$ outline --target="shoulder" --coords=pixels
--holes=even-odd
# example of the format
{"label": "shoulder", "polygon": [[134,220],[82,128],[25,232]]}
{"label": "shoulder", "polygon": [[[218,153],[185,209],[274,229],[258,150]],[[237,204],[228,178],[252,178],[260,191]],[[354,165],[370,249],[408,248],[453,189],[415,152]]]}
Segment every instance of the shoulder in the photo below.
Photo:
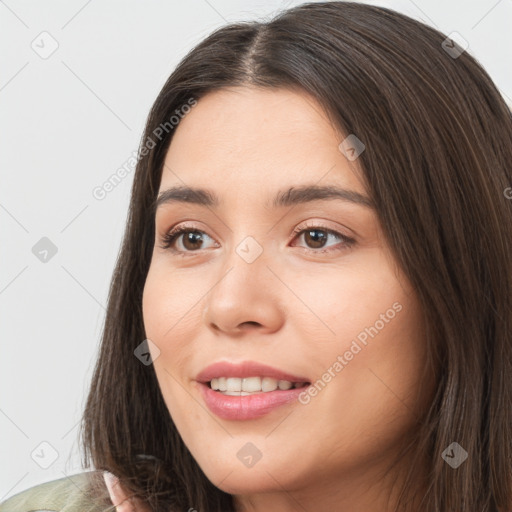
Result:
{"label": "shoulder", "polygon": [[15,495],[0,503],[0,512],[103,512],[112,511],[114,508],[109,498],[108,491],[104,483],[101,471],[91,471],[69,476],[34,486]]}

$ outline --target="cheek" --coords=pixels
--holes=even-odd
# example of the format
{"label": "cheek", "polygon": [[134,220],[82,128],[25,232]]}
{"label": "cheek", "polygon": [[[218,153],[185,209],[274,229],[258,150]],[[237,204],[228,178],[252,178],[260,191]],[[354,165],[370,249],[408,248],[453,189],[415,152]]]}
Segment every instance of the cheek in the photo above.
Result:
{"label": "cheek", "polygon": [[201,272],[195,272],[190,269],[182,270],[170,269],[164,257],[152,262],[146,280],[143,293],[142,304],[144,324],[147,337],[155,341],[161,350],[161,356],[171,356],[183,354],[183,350],[190,352],[192,348],[192,342],[197,336],[198,331],[201,327],[201,305],[205,306],[200,299],[205,296],[212,285]]}
{"label": "cheek", "polygon": [[[303,399],[306,406],[319,412],[319,417],[331,417],[320,427],[324,434],[334,440],[339,436],[340,429],[357,446],[362,428],[378,439],[379,435],[393,437],[399,429],[409,426],[415,410],[422,405],[417,393],[426,356],[421,309],[414,294],[400,274],[396,275],[384,259],[379,258],[368,264],[362,260],[360,268],[355,264],[349,271],[334,270],[327,279],[315,279],[321,286],[311,286],[316,276],[303,280],[296,280],[295,290],[310,310],[295,317],[302,339],[309,344],[303,349],[316,373],[316,384]],[[387,433],[383,422],[384,417],[390,423],[396,422]]]}
{"label": "cheek", "polygon": [[[336,351],[328,354],[325,368],[332,367],[336,360],[339,364],[334,370],[335,378],[322,374],[319,380],[332,379],[313,400],[318,400],[318,408],[322,410],[324,415],[331,414],[331,420],[323,434],[337,440],[333,444],[342,449],[347,443],[360,451],[360,457],[366,455],[370,458],[384,446],[389,446],[403,438],[423,412],[429,398],[420,395],[421,376],[426,358],[426,353],[421,330],[420,312],[415,303],[405,296],[399,298],[401,308],[388,323],[375,321],[373,314],[357,336],[352,335],[339,342]],[[352,329],[352,333],[358,331],[359,327]],[[342,440],[339,432],[344,432]]]}
{"label": "cheek", "polygon": [[379,251],[365,251],[360,251],[357,255],[357,261],[350,261],[347,265],[329,268],[317,268],[308,272],[300,272],[295,269],[290,270],[283,278],[294,292],[294,296],[290,296],[289,316],[292,323],[300,326],[300,339],[328,354],[334,351],[348,349],[352,339],[359,337],[363,341],[370,336],[366,330],[377,324],[378,331],[383,330],[396,318],[406,316],[397,312],[410,298]]}
{"label": "cheek", "polygon": [[147,338],[156,340],[161,338],[160,332],[164,331],[166,325],[169,326],[169,315],[173,312],[172,294],[166,292],[166,282],[162,275],[155,269],[153,264],[151,264],[144,287],[142,301],[143,318]]}
{"label": "cheek", "polygon": [[[183,374],[184,369],[190,368],[190,362],[193,358],[194,348],[194,341],[200,328],[200,310],[194,307],[198,302],[198,298],[205,294],[206,284],[198,281],[196,286],[191,286],[190,280],[180,282],[180,276],[175,272],[171,272],[162,264],[158,263],[150,267],[145,283],[142,300],[143,317],[146,336],[158,347],[159,353],[157,358],[153,357],[153,365],[164,400],[174,420],[185,414],[189,414],[193,409],[190,402],[184,394],[182,386],[186,379]],[[191,273],[190,279],[196,281]]]}

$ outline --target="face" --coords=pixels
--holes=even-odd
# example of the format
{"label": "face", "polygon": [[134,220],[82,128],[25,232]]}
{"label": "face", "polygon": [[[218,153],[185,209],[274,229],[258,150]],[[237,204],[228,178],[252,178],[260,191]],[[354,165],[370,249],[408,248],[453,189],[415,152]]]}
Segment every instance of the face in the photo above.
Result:
{"label": "face", "polygon": [[[154,358],[154,368],[167,408],[185,444],[208,478],[222,490],[237,495],[307,490],[351,480],[351,493],[368,485],[368,477],[389,459],[413,424],[425,401],[420,391],[420,376],[426,360],[420,309],[414,294],[391,255],[361,179],[360,169],[351,152],[338,148],[344,139],[311,97],[296,92],[242,87],[219,90],[202,98],[180,122],[166,156],[160,189],[162,200],[155,217],[155,245],[143,295],[144,323]],[[180,186],[207,190],[208,194],[168,193],[164,191]],[[293,193],[304,187],[316,187],[304,193]],[[330,193],[319,191],[318,187],[330,187]]]}

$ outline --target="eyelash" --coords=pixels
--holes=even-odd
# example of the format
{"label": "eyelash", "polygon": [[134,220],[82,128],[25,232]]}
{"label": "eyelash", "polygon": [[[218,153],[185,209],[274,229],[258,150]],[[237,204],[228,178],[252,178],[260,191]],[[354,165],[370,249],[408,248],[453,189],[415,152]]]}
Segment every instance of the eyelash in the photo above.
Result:
{"label": "eyelash", "polygon": [[[353,246],[356,242],[354,239],[340,233],[325,226],[322,226],[317,223],[310,225],[297,227],[293,232],[294,239],[299,235],[308,231],[321,231],[339,238],[343,242],[343,246],[333,249],[322,249],[324,248],[314,249],[303,247],[305,251],[314,254],[345,250]],[[172,244],[184,233],[193,232],[204,234],[206,233],[192,226],[183,225],[170,230],[162,236],[160,248],[170,250],[174,253],[183,256],[192,256],[200,252],[200,249],[196,251],[183,251],[172,248]]]}

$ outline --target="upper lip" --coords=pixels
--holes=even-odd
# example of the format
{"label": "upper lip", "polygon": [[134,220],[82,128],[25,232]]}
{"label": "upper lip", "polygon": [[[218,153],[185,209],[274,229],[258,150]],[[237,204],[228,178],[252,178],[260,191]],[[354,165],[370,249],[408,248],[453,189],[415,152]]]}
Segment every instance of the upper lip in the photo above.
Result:
{"label": "upper lip", "polygon": [[294,375],[258,362],[252,361],[245,361],[238,363],[232,363],[225,361],[219,361],[208,366],[201,371],[196,377],[196,381],[203,383],[210,382],[213,378],[226,377],[231,377],[242,378],[258,376],[263,377],[270,377],[279,380],[284,380],[292,382],[309,382],[308,378]]}

